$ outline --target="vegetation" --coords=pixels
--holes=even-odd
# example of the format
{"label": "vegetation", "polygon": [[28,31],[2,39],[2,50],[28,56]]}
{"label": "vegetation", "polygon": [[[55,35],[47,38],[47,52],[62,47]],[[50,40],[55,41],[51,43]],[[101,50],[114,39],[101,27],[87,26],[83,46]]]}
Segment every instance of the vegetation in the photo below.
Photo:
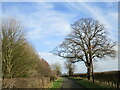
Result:
{"label": "vegetation", "polygon": [[[42,58],[40,58],[36,51],[32,46],[27,40],[25,36],[25,32],[23,27],[22,26],[20,22],[13,18],[8,18],[10,19],[3,19],[2,25],[1,23],[2,28],[0,32],[0,44],[2,47],[2,51],[0,47],[0,57],[2,52],[2,59],[0,59],[0,60],[2,64],[2,68],[3,88],[12,87],[20,88],[19,86],[21,86],[21,88],[26,87],[29,87],[30,84],[31,88],[36,86],[36,87],[42,88],[42,87],[46,85],[45,83],[48,83],[56,79],[55,75],[53,74],[51,69],[48,63]],[[37,79],[36,78],[40,80],[38,81],[34,81]],[[39,82],[36,85],[33,84],[36,83]],[[22,84],[17,84],[19,82]],[[31,84],[29,83],[32,82]],[[21,85],[24,84],[26,85]]]}
{"label": "vegetation", "polygon": [[[100,60],[102,58],[106,56],[115,57],[116,55],[116,51],[114,49],[114,45],[115,47],[116,43],[111,41],[108,37],[103,24],[102,24],[98,21],[91,18],[83,18],[78,20],[73,24],[71,26],[72,28],[72,32],[70,34],[66,36],[64,41],[57,47],[54,49],[52,53],[59,56],[65,58],[74,60],[72,61],[74,62],[83,61],[85,65],[87,68],[87,76],[88,80],[93,79],[93,83],[94,82],[94,78],[93,73],[94,72],[93,67],[93,60]],[[98,59],[99,57],[100,59]]]}
{"label": "vegetation", "polygon": [[40,78],[19,78],[5,79],[2,80],[2,88],[46,88],[46,86],[48,86],[51,81],[50,82],[50,77],[42,77]]}
{"label": "vegetation", "polygon": [[44,61],[46,60],[39,58],[39,57],[35,50],[26,39],[25,36],[24,31],[21,24],[16,20],[12,18],[5,20],[3,20],[2,27],[2,31],[0,35],[1,35],[2,47],[2,64],[3,78],[10,78],[27,77],[34,77],[47,76],[51,75],[50,67],[49,66],[47,62]]}
{"label": "vegetation", "polygon": [[57,76],[61,76],[61,65],[59,63],[55,63],[51,65],[52,73],[53,74]]}
{"label": "vegetation", "polygon": [[75,68],[75,66],[71,59],[70,59],[65,62],[65,67],[68,71],[69,76],[74,74]]}
{"label": "vegetation", "polygon": [[63,79],[61,78],[57,79],[59,80],[54,81],[51,87],[51,89],[57,88],[61,88],[62,86]]}
{"label": "vegetation", "polygon": [[[32,46],[27,40],[25,36],[24,29],[20,23],[16,19],[12,18],[8,19],[4,19],[1,25],[2,27],[1,31],[0,32],[0,45],[2,46],[2,50],[0,47],[0,62],[2,63],[3,85],[4,88],[11,88],[16,87],[14,88],[27,87],[39,87],[39,89],[41,85],[42,89],[48,83],[53,81],[58,78],[56,77],[61,75],[61,67],[60,65],[56,63],[52,65],[52,69],[49,65],[43,58],[40,58],[36,51]],[[110,74],[102,73],[98,73],[94,74],[93,71],[93,60],[97,60],[97,58],[102,58],[106,56],[115,57],[116,53],[117,52],[113,49],[115,45],[116,44],[108,39],[106,32],[104,29],[104,26],[97,21],[89,18],[86,18],[78,20],[72,26],[73,31],[67,36],[61,45],[53,50],[53,53],[58,56],[66,58],[69,61],[65,63],[69,73],[69,75],[72,75],[74,71],[74,67],[73,63],[80,61],[84,62],[87,68],[87,77],[89,81],[92,77],[94,83],[94,78],[97,81],[104,82],[113,83],[112,85],[119,87],[119,81],[116,80],[116,73],[108,73]],[[94,85],[90,82],[83,80],[78,80],[78,83],[84,87],[101,88],[101,86],[94,84]],[[60,88],[62,84],[63,79],[61,78],[60,78],[53,83],[52,88]],[[38,79],[39,81],[35,80]],[[20,84],[17,83],[20,82]],[[2,58],[1,56],[2,53]]]}
{"label": "vegetation", "polygon": [[112,87],[107,86],[94,83],[90,82],[90,81],[79,78],[79,79],[75,77],[70,77],[71,79],[75,79],[79,85],[85,88],[107,88],[105,89],[109,88],[107,89],[114,88]]}
{"label": "vegetation", "polygon": [[95,80],[99,82],[100,83],[105,83],[107,85],[119,88],[120,86],[120,85],[119,81],[120,83],[119,79],[119,75],[120,71],[110,71],[108,72],[100,72],[94,73],[94,76]]}
{"label": "vegetation", "polygon": [[[2,78],[2,41],[1,41],[1,37],[0,37],[0,83],[1,83],[1,78]],[[0,33],[1,33],[1,30],[2,28],[1,28],[1,24],[0,24]],[[2,36],[0,35],[0,36]],[[0,22],[1,23],[1,22]]]}
{"label": "vegetation", "polygon": [[[120,86],[119,79],[119,75],[120,71],[111,71],[107,72],[95,72],[94,75],[95,83],[106,85],[112,87],[120,88],[118,87]],[[80,78],[81,76],[82,79],[86,79],[87,78],[87,74],[85,73],[81,74],[74,74],[73,77]]]}

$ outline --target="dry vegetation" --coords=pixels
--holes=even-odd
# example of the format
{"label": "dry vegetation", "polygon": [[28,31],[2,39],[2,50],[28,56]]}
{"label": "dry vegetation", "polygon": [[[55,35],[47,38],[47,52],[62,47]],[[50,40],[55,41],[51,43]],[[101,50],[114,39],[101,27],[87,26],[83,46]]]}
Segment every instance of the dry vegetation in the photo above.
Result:
{"label": "dry vegetation", "polygon": [[38,77],[40,78],[19,78],[7,79],[3,79],[3,88],[44,88],[49,85],[50,82],[52,82],[50,78],[51,77],[40,77],[42,78]]}
{"label": "dry vegetation", "polygon": [[[104,84],[110,86],[116,87],[120,87],[120,85],[119,81],[120,83],[119,79],[119,75],[120,71],[109,71],[107,72],[95,72],[94,75],[95,82],[100,84]],[[81,73],[77,73],[71,76],[80,77],[81,77],[85,79],[87,79],[87,74],[85,73],[79,74]]]}
{"label": "dry vegetation", "polygon": [[3,83],[3,88],[39,88],[44,88],[49,83],[55,79],[56,79],[56,76],[52,74],[52,71],[49,65],[44,59],[40,58],[36,51],[32,46],[27,40],[25,37],[24,29],[21,24],[17,20],[13,18],[8,18],[10,19],[4,19],[2,22],[2,30],[0,33],[0,38],[2,45],[2,49],[0,52],[1,54],[2,52],[2,59],[0,59],[2,62],[2,71],[3,77],[2,75]]}

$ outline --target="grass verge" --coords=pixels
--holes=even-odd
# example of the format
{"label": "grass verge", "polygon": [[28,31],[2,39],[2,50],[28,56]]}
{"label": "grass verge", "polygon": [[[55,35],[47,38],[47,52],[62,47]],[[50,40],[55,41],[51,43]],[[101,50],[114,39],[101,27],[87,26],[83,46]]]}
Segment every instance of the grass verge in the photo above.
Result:
{"label": "grass verge", "polygon": [[63,78],[60,78],[56,80],[52,83],[51,88],[52,89],[57,88],[61,88],[63,80]]}
{"label": "grass verge", "polygon": [[101,88],[106,89],[116,89],[113,87],[105,86],[94,83],[90,82],[91,81],[81,79],[79,78],[80,79],[73,77],[69,77],[70,79],[74,79],[81,87],[88,88],[97,88],[101,89],[99,88],[103,89]]}

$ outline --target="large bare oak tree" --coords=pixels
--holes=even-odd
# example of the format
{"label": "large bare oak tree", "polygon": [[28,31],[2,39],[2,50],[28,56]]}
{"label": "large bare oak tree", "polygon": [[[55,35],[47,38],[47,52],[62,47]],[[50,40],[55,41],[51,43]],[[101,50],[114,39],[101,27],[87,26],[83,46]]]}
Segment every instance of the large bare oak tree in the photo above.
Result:
{"label": "large bare oak tree", "polygon": [[74,24],[70,25],[72,26],[72,32],[68,35],[67,35],[65,39],[60,45],[61,46],[56,47],[52,52],[54,54],[67,59],[72,58],[73,60],[73,62],[83,61],[85,64],[87,68],[87,75],[89,81],[93,76],[93,60],[100,60],[97,58],[102,58],[106,56],[115,57],[116,55],[116,51],[114,49],[114,45],[115,47],[116,43],[111,41],[108,37],[107,34],[108,34],[105,29],[104,25],[102,24],[98,21],[91,18],[84,18],[77,20]]}

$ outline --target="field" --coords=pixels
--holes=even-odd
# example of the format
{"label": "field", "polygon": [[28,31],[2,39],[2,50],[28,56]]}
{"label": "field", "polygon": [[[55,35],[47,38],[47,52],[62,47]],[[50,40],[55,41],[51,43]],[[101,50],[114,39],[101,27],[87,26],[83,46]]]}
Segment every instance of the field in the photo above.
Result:
{"label": "field", "polygon": [[[120,71],[110,71],[108,72],[95,72],[94,75],[95,83],[99,84],[106,85],[113,87],[120,87],[120,83],[119,82],[120,78],[119,77]],[[86,73],[80,74],[81,73],[77,73],[71,76],[74,77],[81,77],[85,79],[87,79],[87,74]]]}
{"label": "field", "polygon": [[81,87],[86,88],[97,88],[108,89],[112,89],[113,88],[114,90],[114,87],[110,87],[110,86],[103,85],[96,83],[92,83],[91,81],[85,80],[79,77],[68,77],[71,79],[75,80]]}

